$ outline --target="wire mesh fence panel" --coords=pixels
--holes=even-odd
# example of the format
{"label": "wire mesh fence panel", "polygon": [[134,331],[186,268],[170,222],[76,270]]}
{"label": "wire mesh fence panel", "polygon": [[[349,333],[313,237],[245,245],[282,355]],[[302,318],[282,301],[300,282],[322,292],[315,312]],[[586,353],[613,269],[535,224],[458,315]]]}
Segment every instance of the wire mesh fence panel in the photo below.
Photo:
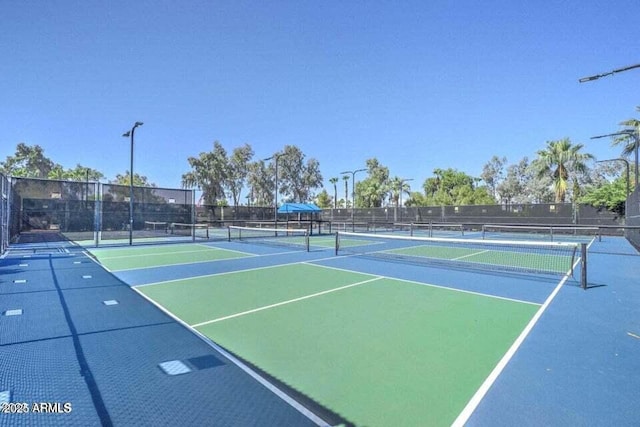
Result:
{"label": "wire mesh fence panel", "polygon": [[[132,190],[129,186],[114,184],[102,184],[101,203],[100,240],[124,239],[130,236],[134,239],[139,239],[183,237],[182,233],[178,234],[168,233],[168,225],[173,223],[188,224],[193,224],[195,220],[194,199],[194,190],[189,190],[134,186]],[[130,201],[133,194],[133,203]],[[166,227],[159,226],[164,223]]]}
{"label": "wire mesh fence panel", "polygon": [[626,225],[633,227],[625,229],[625,236],[629,241],[632,244],[640,251],[640,187],[636,187],[632,194],[629,197],[627,201],[626,216]]}
{"label": "wire mesh fence panel", "polygon": [[8,178],[4,175],[0,173],[1,200],[0,209],[0,255],[4,254],[9,244],[9,207],[10,187]]}
{"label": "wire mesh fence panel", "polygon": [[352,209],[327,209],[322,212],[321,219],[343,223],[384,223],[388,222],[403,223],[430,223],[483,224],[545,224],[550,225],[571,224],[594,225],[622,225],[624,219],[617,213],[587,205],[574,205],[570,203],[547,203],[543,204],[511,204],[446,206],[406,207],[356,208],[352,214]]}
{"label": "wire mesh fence panel", "polygon": [[85,181],[68,181],[13,177],[11,181],[12,213],[11,217],[10,232],[14,238],[24,242],[28,239],[35,240],[46,240],[50,241],[63,240],[92,239],[95,228],[95,221],[96,183]]}

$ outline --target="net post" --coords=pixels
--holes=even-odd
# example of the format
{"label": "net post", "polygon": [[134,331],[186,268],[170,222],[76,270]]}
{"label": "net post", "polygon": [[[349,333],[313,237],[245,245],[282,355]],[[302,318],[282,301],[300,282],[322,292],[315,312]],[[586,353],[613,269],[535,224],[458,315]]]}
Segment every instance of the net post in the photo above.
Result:
{"label": "net post", "polygon": [[94,241],[95,247],[98,247],[99,245],[101,235],[102,213],[102,204],[100,192],[102,183],[96,182],[94,185],[95,200],[94,211]]}
{"label": "net post", "polygon": [[337,257],[339,250],[339,232],[336,232],[335,235],[335,254]]}
{"label": "net post", "polygon": [[581,285],[582,289],[586,290],[587,288],[587,243],[581,243]]}
{"label": "net post", "polygon": [[550,240],[553,241],[554,241],[553,226],[551,226],[550,229]]}
{"label": "net post", "polygon": [[308,230],[306,234],[305,232],[305,241],[306,251],[309,252],[310,250],[310,234]]}
{"label": "net post", "polygon": [[228,232],[228,241],[231,242],[231,226],[227,226]]}

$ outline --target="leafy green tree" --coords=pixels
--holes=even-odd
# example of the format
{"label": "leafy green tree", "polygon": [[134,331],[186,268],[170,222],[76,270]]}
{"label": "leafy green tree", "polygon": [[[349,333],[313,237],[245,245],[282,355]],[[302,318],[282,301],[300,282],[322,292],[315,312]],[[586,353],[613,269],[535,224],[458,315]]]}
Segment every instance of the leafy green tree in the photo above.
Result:
{"label": "leafy green tree", "polygon": [[605,207],[608,209],[621,215],[625,215],[625,205],[627,197],[627,184],[625,178],[620,177],[611,182],[599,186],[589,190],[579,199],[580,203],[586,203],[598,208]]}
{"label": "leafy green tree", "polygon": [[60,180],[64,180],[68,179],[68,173],[64,168],[63,166],[59,164],[55,164],[51,170],[49,172],[47,178],[49,179]]}
{"label": "leafy green tree", "polygon": [[389,182],[389,169],[381,164],[376,158],[366,160],[368,177],[356,183],[356,206],[365,208],[372,207],[381,207],[390,191]]}
{"label": "leafy green tree", "polygon": [[184,188],[192,187],[196,187],[203,192],[203,200],[206,205],[215,206],[218,200],[225,198],[224,184],[227,180],[229,175],[229,171],[227,155],[226,151],[218,141],[214,141],[212,152],[201,152],[198,157],[189,157],[188,161],[192,170],[182,175],[182,184]]}
{"label": "leafy green tree", "polygon": [[536,160],[536,164],[538,168],[538,176],[552,175],[553,179],[553,184],[555,191],[555,201],[562,204],[565,200],[569,187],[569,180],[572,179],[574,193],[578,193],[578,179],[577,174],[587,169],[586,161],[593,159],[593,155],[581,152],[583,144],[572,144],[568,138],[564,139],[555,141],[548,141],[545,149],[537,152],[538,156]]}
{"label": "leafy green tree", "polygon": [[[156,184],[149,181],[147,177],[136,173],[134,173],[133,180],[133,186],[152,187],[156,187]],[[131,179],[129,171],[126,171],[125,174],[117,174],[114,180],[110,181],[111,184],[114,184],[128,186],[130,185]]]}
{"label": "leafy green tree", "polygon": [[316,201],[317,206],[323,209],[331,208],[332,202],[332,198],[324,188],[318,195],[316,198],[315,203]]}
{"label": "leafy green tree", "polygon": [[0,171],[4,174],[19,177],[46,178],[56,165],[53,161],[44,155],[44,149],[38,145],[30,146],[24,143],[19,143],[16,148],[15,156],[8,156],[4,162],[0,163]]}
{"label": "leafy green tree", "polygon": [[[289,201],[302,203],[312,199],[314,189],[322,187],[322,175],[320,171],[318,160],[312,158],[305,162],[305,156],[297,146],[291,145],[286,145],[283,150],[278,156],[278,181],[279,193],[283,194]],[[274,159],[271,163],[276,163]]]}
{"label": "leafy green tree", "polygon": [[479,179],[470,176],[463,172],[451,168],[445,169],[436,168],[433,172],[435,176],[426,179],[423,184],[424,196],[421,197],[413,193],[410,200],[410,204],[415,205],[421,204],[425,206],[452,205],[495,204],[495,199],[489,192],[488,187],[478,185]]}
{"label": "leafy green tree", "polygon": [[406,206],[428,206],[427,200],[426,196],[423,193],[416,191],[410,193],[410,195],[408,199],[404,204]]}
{"label": "leafy green tree", "polygon": [[49,179],[67,180],[76,181],[83,181],[87,182],[92,181],[98,181],[105,177],[101,172],[94,169],[77,164],[74,169],[64,169],[62,165],[55,164],[53,168],[48,175]]}
{"label": "leafy green tree", "polygon": [[481,177],[485,182],[494,198],[498,198],[498,188],[504,178],[504,167],[507,162],[506,156],[501,158],[494,155],[489,162],[484,165]]}
{"label": "leafy green tree", "polygon": [[253,150],[249,144],[245,144],[242,146],[234,149],[229,160],[226,179],[224,181],[224,187],[230,192],[234,206],[238,206],[242,189],[249,173],[249,163],[254,154]]}
{"label": "leafy green tree", "polygon": [[255,204],[259,206],[268,206],[273,205],[274,187],[274,183],[272,180],[272,176],[263,160],[248,163],[248,170],[247,183],[251,190],[252,197]]}

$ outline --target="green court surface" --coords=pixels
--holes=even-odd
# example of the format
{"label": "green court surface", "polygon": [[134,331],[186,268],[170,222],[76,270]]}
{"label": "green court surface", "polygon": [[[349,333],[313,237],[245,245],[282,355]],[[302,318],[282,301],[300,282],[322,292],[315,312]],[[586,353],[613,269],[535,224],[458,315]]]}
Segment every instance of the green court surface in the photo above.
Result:
{"label": "green court surface", "polygon": [[120,248],[90,249],[89,251],[107,268],[112,271],[144,268],[200,262],[206,262],[218,260],[251,256],[250,254],[198,244],[176,244],[174,245],[152,246],[139,246]]}
{"label": "green court surface", "polygon": [[283,382],[357,425],[450,425],[541,306],[535,304],[458,291],[407,281],[302,263],[227,273],[140,286],[136,289],[211,339]]}

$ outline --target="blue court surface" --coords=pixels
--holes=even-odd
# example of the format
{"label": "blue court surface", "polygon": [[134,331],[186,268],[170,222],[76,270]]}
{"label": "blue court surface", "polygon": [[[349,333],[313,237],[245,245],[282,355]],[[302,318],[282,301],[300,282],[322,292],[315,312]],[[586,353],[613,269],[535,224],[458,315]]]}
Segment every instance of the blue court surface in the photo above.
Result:
{"label": "blue court surface", "polygon": [[[591,242],[588,253],[588,289],[583,290],[575,276],[539,274],[416,263],[406,259],[334,254],[332,236],[315,236],[309,252],[278,246],[224,241],[91,249],[59,242],[12,245],[0,262],[0,426],[29,425],[121,425],[304,426],[309,425],[640,426],[640,255],[624,238],[608,237]],[[384,390],[374,405],[367,401],[377,387]]]}

